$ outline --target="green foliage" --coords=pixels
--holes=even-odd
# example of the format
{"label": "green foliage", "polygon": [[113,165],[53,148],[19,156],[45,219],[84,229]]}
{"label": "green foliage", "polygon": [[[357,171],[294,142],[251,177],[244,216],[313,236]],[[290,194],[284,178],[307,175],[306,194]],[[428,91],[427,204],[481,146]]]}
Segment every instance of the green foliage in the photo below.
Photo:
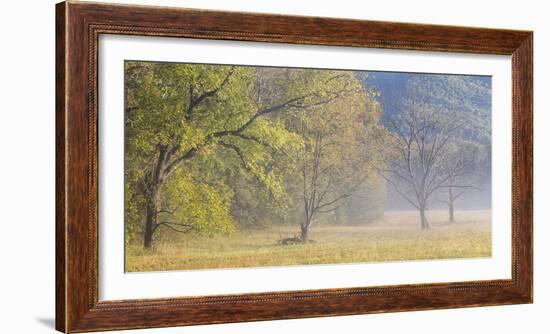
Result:
{"label": "green foliage", "polygon": [[163,194],[165,207],[173,209],[166,213],[161,213],[160,223],[165,219],[175,219],[179,225],[192,226],[194,232],[201,234],[213,235],[219,233],[227,235],[234,233],[234,224],[229,210],[232,194],[231,189],[226,186],[221,182],[199,182],[192,178],[190,174],[180,170],[170,180],[165,186]]}
{"label": "green foliage", "polygon": [[[254,73],[254,68],[211,65],[160,63],[127,62],[127,101],[126,130],[127,146],[133,154],[146,156],[152,153],[157,145],[165,145],[177,142],[184,150],[200,146],[209,134],[220,129],[237,127],[255,111],[248,97],[251,83]],[[220,86],[231,70],[233,73],[227,85],[211,99],[206,99],[189,114],[190,100],[190,92],[196,96]]]}
{"label": "green foliage", "polygon": [[[125,65],[126,71],[125,166],[126,180],[126,218],[127,234],[131,235],[142,232],[145,218],[145,207],[147,199],[146,178],[158,156],[158,147],[165,146],[177,147],[179,151],[186,151],[194,148],[199,150],[198,158],[186,166],[186,173],[178,170],[168,177],[161,189],[161,212],[158,218],[160,222],[169,219],[174,222],[174,226],[191,226],[193,232],[204,233],[222,233],[229,234],[234,231],[233,221],[229,213],[231,193],[223,183],[212,185],[195,179],[211,181],[216,176],[205,173],[223,170],[223,163],[216,160],[211,147],[205,144],[207,136],[220,129],[239,126],[254,110],[248,97],[254,72],[254,68],[207,65],[135,62],[129,60]],[[230,78],[218,93],[191,108],[192,99],[221,86],[231,72]],[[167,211],[174,212],[168,218]]]}
{"label": "green foliage", "polygon": [[127,181],[132,178],[127,173],[126,177],[126,181],[124,186],[125,206],[125,244],[127,245],[132,242],[143,233],[142,228],[142,219],[144,203],[144,198],[136,193],[134,185],[135,183]]}

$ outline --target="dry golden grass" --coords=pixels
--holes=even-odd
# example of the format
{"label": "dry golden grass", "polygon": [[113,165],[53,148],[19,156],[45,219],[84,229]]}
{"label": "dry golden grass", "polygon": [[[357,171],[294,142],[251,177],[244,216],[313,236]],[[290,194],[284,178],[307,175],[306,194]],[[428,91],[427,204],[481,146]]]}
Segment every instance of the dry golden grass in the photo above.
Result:
{"label": "dry golden grass", "polygon": [[363,226],[313,226],[310,233],[313,243],[284,246],[276,243],[278,239],[290,237],[298,233],[299,226],[291,226],[253,231],[241,231],[232,237],[218,237],[212,238],[189,235],[176,235],[169,241],[160,242],[151,250],[144,250],[140,243],[130,244],[126,249],[126,268],[127,272],[250,267],[369,262],[438,259],[491,257],[491,234],[490,211],[482,211],[457,211],[456,216],[456,223],[446,223],[446,212],[442,211],[429,212],[428,217],[432,228],[425,231],[420,230],[417,213],[412,211],[388,212],[381,221]]}

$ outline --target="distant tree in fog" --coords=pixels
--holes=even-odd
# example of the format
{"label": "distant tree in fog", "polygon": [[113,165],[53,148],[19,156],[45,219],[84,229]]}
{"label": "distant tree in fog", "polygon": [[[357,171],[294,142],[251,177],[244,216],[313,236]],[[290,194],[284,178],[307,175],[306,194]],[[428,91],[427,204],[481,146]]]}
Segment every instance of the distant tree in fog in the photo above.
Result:
{"label": "distant tree in fog", "polygon": [[455,140],[449,146],[445,159],[444,172],[448,177],[441,195],[438,199],[441,202],[446,204],[448,208],[449,222],[455,222],[454,214],[455,210],[455,204],[456,200],[468,191],[479,190],[477,185],[479,172],[482,165],[484,156],[483,151],[483,146],[475,143],[461,140]]}
{"label": "distant tree in fog", "polygon": [[[386,125],[390,133],[383,156],[385,167],[381,174],[386,181],[409,203],[419,211],[421,227],[425,229],[430,228],[425,213],[432,201],[437,198],[449,204],[449,220],[454,221],[454,208],[456,199],[469,190],[476,189],[477,174],[482,166],[490,162],[487,154],[483,154],[490,146],[490,86],[478,80],[461,76],[417,75],[408,80],[401,99],[395,101],[396,112],[391,115],[386,115]],[[446,194],[446,199],[441,199],[442,194]]]}
{"label": "distant tree in fog", "polygon": [[[453,153],[453,141],[464,127],[464,123],[457,115],[434,109],[429,104],[418,101],[414,96],[408,100],[408,108],[397,117],[390,120],[388,127],[390,131],[385,158],[386,163],[381,175],[408,202],[419,211],[421,228],[428,229],[429,224],[425,214],[433,197],[444,189],[464,188],[467,184],[457,184],[464,172],[461,167],[463,160],[456,157]],[[456,168],[450,168],[452,161],[456,161]]]}

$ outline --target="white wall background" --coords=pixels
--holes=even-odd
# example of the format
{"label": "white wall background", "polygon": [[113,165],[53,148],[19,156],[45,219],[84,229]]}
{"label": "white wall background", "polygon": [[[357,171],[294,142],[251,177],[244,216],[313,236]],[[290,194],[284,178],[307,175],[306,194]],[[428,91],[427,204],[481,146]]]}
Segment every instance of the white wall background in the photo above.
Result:
{"label": "white wall background", "polygon": [[[55,150],[54,129],[54,1],[50,0],[5,1],[0,6],[0,140],[0,333],[53,333],[54,301],[54,154]],[[550,183],[550,159],[545,144],[550,142],[550,131],[544,128],[550,121],[550,96],[547,92],[550,88],[550,26],[544,1],[524,0],[520,2],[499,0],[483,1],[391,0],[371,2],[348,0],[329,1],[313,0],[234,0],[230,1],[214,0],[127,0],[134,3],[290,14],[340,17],[535,30],[535,303],[531,305],[506,306],[309,319],[132,331],[125,333],[240,333],[366,333],[465,333],[548,333],[550,326],[545,318],[550,310],[550,263],[546,257],[550,252],[550,214],[545,209]]]}

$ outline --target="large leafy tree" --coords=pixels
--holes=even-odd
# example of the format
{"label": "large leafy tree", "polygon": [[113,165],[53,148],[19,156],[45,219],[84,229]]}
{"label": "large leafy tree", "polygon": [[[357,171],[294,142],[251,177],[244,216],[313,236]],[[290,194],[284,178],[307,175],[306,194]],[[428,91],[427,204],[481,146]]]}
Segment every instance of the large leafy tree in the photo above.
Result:
{"label": "large leafy tree", "polygon": [[253,67],[141,62],[129,61],[125,63],[126,79],[126,156],[126,191],[127,217],[137,222],[143,220],[143,241],[145,249],[152,246],[154,234],[163,227],[182,232],[193,230],[207,232],[218,231],[231,232],[232,224],[229,207],[232,194],[222,176],[232,169],[251,175],[276,197],[283,197],[284,191],[280,176],[270,167],[271,157],[265,149],[284,150],[300,145],[300,140],[285,128],[276,115],[291,111],[298,112],[325,105],[344,97],[350,90],[345,77],[324,71],[283,70],[258,69]]}

